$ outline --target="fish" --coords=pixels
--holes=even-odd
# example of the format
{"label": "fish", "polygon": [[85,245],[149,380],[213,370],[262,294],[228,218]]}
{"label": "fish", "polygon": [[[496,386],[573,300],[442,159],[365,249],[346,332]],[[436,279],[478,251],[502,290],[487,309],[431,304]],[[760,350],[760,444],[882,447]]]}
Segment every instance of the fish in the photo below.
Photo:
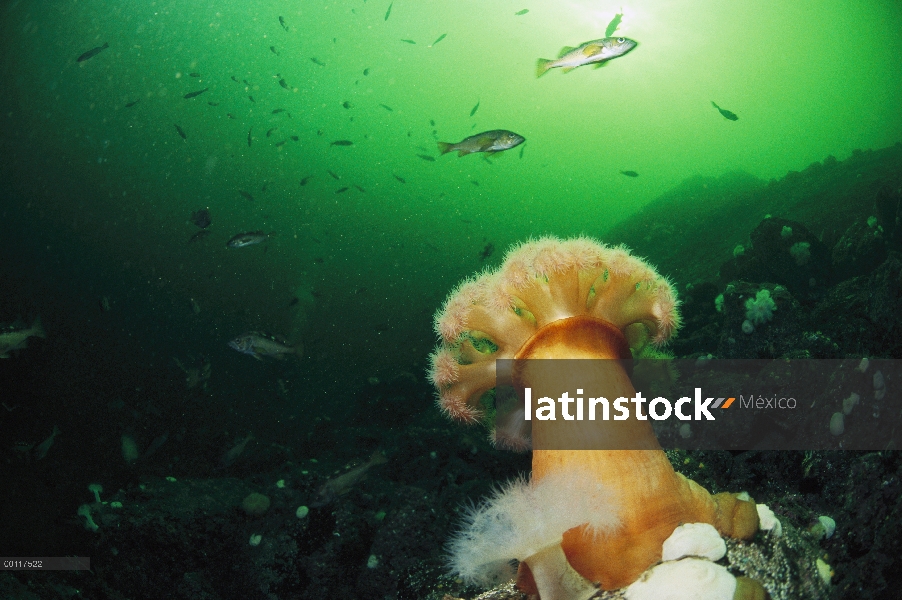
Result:
{"label": "fish", "polygon": [[202,229],[206,229],[212,222],[209,210],[205,208],[192,212],[190,220],[198,227]]}
{"label": "fish", "polygon": [[111,302],[108,296],[103,296],[99,301],[101,311],[105,313],[110,311],[112,307]]}
{"label": "fish", "polygon": [[417,156],[426,161],[434,162],[435,158],[431,156],[423,154],[417,154]]}
{"label": "fish", "polygon": [[472,153],[483,152],[489,155],[516,147],[524,142],[525,138],[511,131],[505,130],[491,130],[470,136],[461,141],[456,143],[438,142],[438,148],[441,155],[454,151],[458,151],[458,158]]}
{"label": "fish", "polygon": [[344,494],[351,490],[355,484],[362,480],[370,469],[375,466],[386,463],[387,459],[381,451],[377,451],[372,454],[369,460],[365,463],[340,475],[333,477],[328,480],[318,489],[316,498],[311,504],[312,507],[320,507],[334,502],[339,496]]}
{"label": "fish", "polygon": [[416,43],[415,41],[408,39],[402,39],[401,41],[406,43],[415,45]]}
{"label": "fish", "polygon": [[286,307],[290,308],[299,304],[300,300],[297,296],[293,296]]}
{"label": "fish", "polygon": [[284,79],[285,78],[280,78],[278,83],[281,86],[285,89],[290,89],[290,88]]}
{"label": "fish", "polygon": [[523,9],[515,13],[516,16],[521,16],[529,13],[529,10],[527,9]]}
{"label": "fish", "polygon": [[27,340],[32,337],[42,338],[46,338],[46,333],[41,323],[40,317],[37,317],[29,329],[15,324],[9,328],[6,332],[0,333],[0,358],[9,358],[9,352],[23,349],[27,347]]}
{"label": "fish", "polygon": [[522,146],[521,144],[521,149],[519,153],[519,159],[522,159],[524,155],[525,148],[525,144],[523,144]]}
{"label": "fish", "polygon": [[269,47],[272,53],[278,56],[279,54],[275,46],[271,46]]}
{"label": "fish", "polygon": [[140,458],[139,460],[143,461],[146,460],[156,453],[156,451],[168,441],[169,432],[167,431],[162,434],[156,437],[147,448]]}
{"label": "fish", "polygon": [[237,83],[240,83],[238,79],[233,75],[232,74],[231,79]]}
{"label": "fish", "polygon": [[242,441],[240,441],[223,455],[220,461],[219,468],[225,468],[231,465],[244,451],[247,444],[254,439],[253,433],[249,433]]}
{"label": "fish", "polygon": [[384,108],[390,112],[393,112],[393,110],[390,106],[383,104],[380,103],[380,106]]}
{"label": "fish", "polygon": [[637,172],[630,170],[626,171],[620,171],[620,173],[626,176],[634,178],[640,176]]}
{"label": "fish", "polygon": [[366,190],[360,186],[355,184],[354,184],[353,188],[354,187],[362,193],[366,193]]}
{"label": "fish", "polygon": [[347,187],[342,187],[335,191],[335,194],[340,194],[345,192],[349,190],[351,188]]}
{"label": "fish", "polygon": [[305,186],[313,176],[306,176],[300,180],[300,186]]}
{"label": "fish", "polygon": [[40,460],[44,458],[51,447],[55,438],[60,432],[59,428],[55,425],[52,432],[49,437],[44,440],[41,444],[34,448],[33,453],[34,460]]}
{"label": "fish", "polygon": [[125,104],[125,105],[126,108],[130,108],[134,106],[140,102],[140,99]]}
{"label": "fish", "polygon": [[255,103],[254,97],[249,95],[248,98],[252,103]]}
{"label": "fish", "polygon": [[370,69],[369,68],[365,68],[363,71],[363,75],[367,77],[370,71]]}
{"label": "fish", "polygon": [[250,127],[247,136],[247,143],[250,148],[252,144],[252,137],[251,133],[252,131],[252,127]]}
{"label": "fish", "polygon": [[325,66],[327,65],[323,62],[314,57],[311,57],[311,61],[320,66]]}
{"label": "fish", "polygon": [[90,50],[85,52],[79,56],[76,60],[76,62],[82,62],[94,57],[101,52],[109,47],[109,43],[104,43],[103,46],[96,47]]}
{"label": "fish", "polygon": [[282,140],[274,144],[275,147],[280,147],[287,143],[287,140]]}
{"label": "fish", "polygon": [[353,144],[353,142],[349,140],[336,140],[331,143],[330,146],[341,146],[345,147],[354,145]]}
{"label": "fish", "polygon": [[561,68],[566,73],[580,66],[591,64],[600,65],[607,61],[624,55],[636,47],[637,42],[626,37],[607,37],[602,39],[594,40],[585,43],[576,48],[564,47],[559,54],[559,58],[551,60],[539,58],[537,62],[536,76],[540,77],[552,68]]}
{"label": "fish", "polygon": [[268,235],[261,231],[235,234],[226,244],[228,248],[241,248],[261,243],[267,239]]}
{"label": "fish", "polygon": [[204,88],[204,89],[197,91],[191,92],[187,94],[184,95],[183,98],[188,99],[194,98],[202,94],[208,90],[210,88]]}
{"label": "fish", "polygon": [[284,18],[280,16],[279,15],[278,20],[280,24],[286,32],[290,30],[289,29]]}
{"label": "fish", "polygon": [[447,37],[447,33],[441,35],[433,42],[432,46],[436,45],[437,44],[441,41]]}
{"label": "fish", "polygon": [[278,114],[286,111],[286,109],[282,108],[277,108],[272,111],[272,114]]}
{"label": "fish", "polygon": [[400,176],[396,174],[393,174],[393,175],[397,180],[403,184],[404,183],[406,183],[406,180]]}
{"label": "fish", "polygon": [[272,134],[274,132],[279,129],[277,128],[279,127],[273,127],[266,132],[266,137],[270,137]]}
{"label": "fish", "polygon": [[387,21],[391,13],[393,2],[389,5],[384,17],[384,21]]}
{"label": "fish", "polygon": [[248,192],[240,189],[238,191],[241,196],[250,201],[254,201],[254,197]]}
{"label": "fish", "polygon": [[206,229],[201,229],[203,230],[198,231],[191,236],[188,241],[189,244],[202,239],[211,233],[211,231]]}
{"label": "fish", "polygon": [[606,29],[605,33],[605,37],[607,38],[612,36],[618,27],[622,20],[623,14],[618,12],[609,23]]}
{"label": "fish", "polygon": [[217,106],[221,103],[209,101],[208,104],[208,105],[213,106]]}
{"label": "fish", "polygon": [[481,260],[484,261],[492,255],[495,249],[495,248],[492,242],[486,244],[482,251],[479,255]]}
{"label": "fish", "polygon": [[183,138],[181,139],[187,139],[187,137],[185,131],[177,124],[175,124],[175,128],[180,136]]}
{"label": "fish", "polygon": [[471,180],[470,182],[475,186],[479,187],[479,182],[475,180]]}
{"label": "fish", "polygon": [[293,355],[300,356],[301,345],[293,346],[284,341],[279,339],[274,336],[265,335],[258,332],[249,332],[238,337],[229,342],[228,346],[239,352],[250,355],[259,360],[263,360],[263,357],[271,357],[279,360],[283,359],[286,355]]}
{"label": "fish", "polygon": [[196,72],[189,73],[189,76],[192,77],[197,78],[201,77],[201,74]]}
{"label": "fish", "polygon": [[327,169],[327,173],[335,179],[338,180],[342,179],[341,178],[339,175],[332,171]]}
{"label": "fish", "polygon": [[236,117],[230,113],[227,113],[227,116],[229,119],[236,120]]}
{"label": "fish", "polygon": [[473,117],[477,111],[480,105],[480,101],[478,100],[476,104],[472,109],[470,113],[470,117]]}
{"label": "fish", "polygon": [[348,101],[344,101],[342,104],[342,106],[346,109],[350,109],[352,108],[352,104]]}
{"label": "fish", "polygon": [[728,110],[722,108],[712,101],[711,103],[720,113],[723,117],[729,120],[734,121],[738,120],[738,116],[734,113]]}

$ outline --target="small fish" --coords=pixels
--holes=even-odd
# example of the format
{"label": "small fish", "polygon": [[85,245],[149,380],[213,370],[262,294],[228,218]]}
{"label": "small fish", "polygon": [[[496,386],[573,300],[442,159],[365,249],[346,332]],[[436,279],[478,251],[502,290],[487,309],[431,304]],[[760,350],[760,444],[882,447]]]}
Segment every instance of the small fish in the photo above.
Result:
{"label": "small fish", "polygon": [[393,112],[393,109],[389,106],[380,103],[380,106],[384,108],[390,112]]}
{"label": "small fish", "polygon": [[335,194],[340,194],[345,192],[349,190],[351,188],[347,187],[342,187],[335,191]]}
{"label": "small fish", "polygon": [[277,108],[279,109],[274,109],[272,112],[272,114],[278,114],[286,111],[286,109],[282,108]]}
{"label": "small fish", "polygon": [[345,147],[354,145],[353,144],[353,142],[349,140],[336,140],[331,143],[330,146],[341,146]]}
{"label": "small fish", "polygon": [[185,131],[177,124],[175,124],[175,128],[180,136],[184,139],[188,139],[187,138]]}
{"label": "small fish", "polygon": [[623,14],[618,12],[614,17],[609,23],[606,29],[605,33],[605,37],[607,38],[612,36],[618,27],[622,20]]}
{"label": "small fish", "polygon": [[479,187],[479,182],[475,180],[471,180],[470,182],[475,186]]}
{"label": "small fish", "polygon": [[375,451],[368,462],[349,471],[341,475],[335,476],[324,483],[317,492],[317,497],[315,501],[311,502],[311,507],[319,507],[324,506],[333,502],[341,495],[346,493],[352,489],[354,485],[364,478],[368,470],[375,466],[386,463],[388,459],[379,451]]}
{"label": "small fish", "polygon": [[196,72],[189,73],[189,76],[192,77],[197,78],[201,77],[201,74]]}
{"label": "small fish", "polygon": [[620,173],[626,176],[634,178],[640,176],[637,172],[630,170],[626,171],[620,171]]}
{"label": "small fish", "polygon": [[213,106],[217,106],[221,103],[215,102],[210,101],[209,103],[208,101],[208,105]]}
{"label": "small fish", "polygon": [[231,79],[237,83],[240,83],[238,79],[233,75],[232,74]]}
{"label": "small fish", "polygon": [[76,62],[82,62],[87,60],[95,56],[110,46],[107,42],[102,46],[96,47],[90,50],[85,52],[79,56],[76,60]]}
{"label": "small fish", "polygon": [[403,184],[404,183],[406,183],[406,180],[398,175],[397,174],[393,174],[393,175],[397,180]]}
{"label": "small fish", "polygon": [[189,239],[187,243],[190,244],[196,241],[198,241],[204,238],[212,232],[206,229],[202,229],[193,234]]}
{"label": "small fish", "polygon": [[435,161],[435,158],[431,156],[423,154],[417,154],[417,156],[426,161],[433,162]]}
{"label": "small fish", "polygon": [[365,68],[363,71],[363,75],[367,77],[370,71],[370,69],[369,68]]}
{"label": "small fish", "polygon": [[227,116],[229,119],[236,120],[236,117],[230,113],[227,113]]}
{"label": "small fish", "polygon": [[473,107],[470,113],[470,117],[473,117],[479,108],[480,104],[480,101],[477,101],[476,105]]}
{"label": "small fish", "polygon": [[242,190],[239,189],[238,192],[241,196],[250,201],[254,201],[254,198],[249,192]]}
{"label": "small fish", "polygon": [[535,76],[540,77],[552,68],[562,68],[564,74],[578,67],[589,64],[595,64],[599,66],[607,61],[624,55],[636,47],[637,42],[628,38],[620,37],[607,37],[602,39],[589,41],[576,48],[565,47],[560,51],[559,58],[552,60],[538,58]]}
{"label": "small fish", "polygon": [[111,311],[111,302],[108,296],[103,296],[100,300],[100,308],[103,313]]}
{"label": "small fish", "polygon": [[436,122],[434,120],[430,120],[429,122],[432,127],[434,127],[436,126]]}
{"label": "small fish", "polygon": [[247,143],[250,148],[252,144],[252,137],[251,133],[252,131],[252,127],[251,127],[248,132],[247,137]]}
{"label": "small fish", "polygon": [[246,79],[242,79],[242,81],[245,85],[250,86],[251,84]]}
{"label": "small fish", "polygon": [[257,231],[255,232],[247,232],[234,235],[226,244],[228,248],[241,248],[253,245],[259,244],[266,240],[268,235],[261,231]]}
{"label": "small fish", "polygon": [[183,98],[188,99],[194,98],[202,94],[208,90],[210,88],[204,88],[204,89],[197,91],[191,92],[187,94],[184,95]]}
{"label": "small fish", "polygon": [[526,14],[530,12],[529,11],[528,9],[523,9],[515,13],[516,16],[521,16]]}
{"label": "small fish", "polygon": [[134,106],[140,102],[140,98],[139,100],[133,101],[126,104],[125,105],[126,108],[130,108]]}
{"label": "small fish", "polygon": [[355,184],[354,184],[353,188],[354,187],[362,193],[366,193],[366,190],[360,186]]}
{"label": "small fish", "polygon": [[402,39],[401,41],[406,43],[415,45],[416,43],[415,41],[408,39]]}
{"label": "small fish", "polygon": [[320,66],[325,66],[327,65],[323,62],[314,57],[311,57],[311,61]]}
{"label": "small fish", "polygon": [[287,355],[291,354],[299,356],[301,348],[299,344],[295,346],[290,345],[286,342],[274,336],[265,335],[257,332],[251,332],[242,335],[229,342],[229,346],[239,352],[250,355],[260,360],[264,357],[271,357],[281,360]]}
{"label": "small fish", "polygon": [[23,349],[27,347],[27,340],[31,337],[46,338],[46,334],[39,317],[37,317],[30,328],[16,328],[15,324],[10,330],[0,334],[0,358],[8,358],[10,351]]}
{"label": "small fish", "polygon": [[333,177],[334,179],[339,180],[341,179],[341,177],[332,171],[327,169],[327,173]]}
{"label": "small fish", "polygon": [[205,208],[192,212],[191,218],[191,222],[201,229],[205,229],[210,226],[212,222],[210,213],[208,209]]}
{"label": "small fish", "polygon": [[447,33],[440,35],[433,43],[432,46],[436,45],[437,44],[441,41],[447,37]]}
{"label": "small fish", "polygon": [[738,120],[738,116],[734,113],[728,110],[720,108],[717,104],[711,101],[711,103],[720,113],[723,117],[729,120],[734,121]]}
{"label": "small fish", "polygon": [[352,108],[352,104],[348,101],[344,101],[342,104],[342,106],[346,109],[350,109]]}
{"label": "small fish", "polygon": [[44,440],[41,444],[34,448],[33,455],[35,460],[40,460],[44,458],[51,447],[56,436],[59,435],[60,431],[57,426],[54,426],[53,430],[49,437]]}
{"label": "small fish", "polygon": [[310,180],[314,176],[306,176],[300,180],[300,186],[305,186]]}
{"label": "small fish", "polygon": [[289,302],[287,306],[289,308],[290,308],[297,305],[300,301],[298,297],[294,296]]}
{"label": "small fish", "polygon": [[487,243],[479,255],[479,256],[482,261],[484,261],[492,255],[495,249],[494,245],[491,243]]}
{"label": "small fish", "polygon": [[278,57],[279,53],[274,45],[269,47],[269,48],[273,54],[277,55]]}
{"label": "small fish", "polygon": [[278,83],[281,86],[285,89],[290,89],[290,88],[284,79],[285,78],[280,78]]}
{"label": "small fish", "polygon": [[266,132],[266,137],[271,137],[272,133],[279,129],[277,128],[279,127],[273,127]]}
{"label": "small fish", "polygon": [[253,96],[248,95],[248,99],[253,103],[255,103],[255,101],[253,97]]}
{"label": "small fish", "polygon": [[219,468],[225,468],[230,466],[244,451],[246,446],[254,437],[252,433],[249,433],[245,439],[239,442],[224,454],[220,460]]}
{"label": "small fish", "polygon": [[142,461],[149,459],[162,445],[164,445],[168,439],[169,432],[167,431],[162,434],[154,439],[139,459]]}
{"label": "small fish", "polygon": [[513,148],[524,142],[525,138],[513,132],[506,130],[492,130],[470,136],[457,143],[438,142],[438,149],[442,155],[454,151],[458,151],[458,158],[471,153],[484,152],[488,155]]}
{"label": "small fish", "polygon": [[282,140],[274,144],[275,147],[280,147],[287,143],[287,140]]}
{"label": "small fish", "polygon": [[289,29],[284,18],[280,15],[278,18],[280,24],[286,32],[290,30]]}
{"label": "small fish", "polygon": [[525,144],[523,144],[522,146],[521,144],[521,149],[519,153],[519,159],[522,159],[524,155],[525,148]]}
{"label": "small fish", "polygon": [[292,141],[297,142],[299,141],[299,136],[295,135],[291,135],[290,138]]}
{"label": "small fish", "polygon": [[393,2],[389,5],[389,6],[385,14],[384,19],[386,21],[387,21],[391,13]]}

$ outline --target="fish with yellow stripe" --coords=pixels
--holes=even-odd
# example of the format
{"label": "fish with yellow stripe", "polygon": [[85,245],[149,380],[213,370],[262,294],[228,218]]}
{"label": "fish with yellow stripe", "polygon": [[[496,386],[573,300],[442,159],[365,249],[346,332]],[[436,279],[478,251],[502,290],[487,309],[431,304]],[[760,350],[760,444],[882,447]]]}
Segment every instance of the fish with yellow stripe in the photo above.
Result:
{"label": "fish with yellow stripe", "polygon": [[601,39],[589,41],[575,48],[571,47],[563,47],[557,59],[538,59],[536,71],[536,76],[540,77],[552,68],[561,68],[566,73],[582,65],[594,64],[598,67],[602,66],[606,61],[622,56],[637,46],[637,42],[631,39],[623,37],[608,37]]}

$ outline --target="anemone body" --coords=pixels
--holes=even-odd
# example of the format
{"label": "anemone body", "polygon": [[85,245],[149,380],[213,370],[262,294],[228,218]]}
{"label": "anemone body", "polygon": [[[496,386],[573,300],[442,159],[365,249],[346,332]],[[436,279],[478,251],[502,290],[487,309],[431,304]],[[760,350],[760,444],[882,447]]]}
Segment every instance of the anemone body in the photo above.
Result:
{"label": "anemone body", "polygon": [[[501,268],[461,283],[434,318],[441,344],[432,355],[430,375],[437,388],[439,406],[450,417],[474,423],[483,416],[482,396],[496,384],[496,359],[604,359],[590,383],[608,398],[636,395],[625,367],[629,359],[666,342],[679,326],[678,302],[669,282],[623,247],[608,247],[587,238],[564,240],[544,238],[520,245],[509,252]],[[530,430],[523,430],[522,421],[499,415],[492,435],[496,444],[516,449],[560,447],[558,436],[567,436],[566,447],[573,447],[574,434],[583,448],[615,447],[627,450],[533,450],[532,484],[541,486],[543,480],[560,472],[572,473],[604,488],[611,497],[602,509],[617,513],[617,525],[602,531],[585,523],[560,531],[562,548],[568,563],[579,575],[607,590],[631,584],[642,572],[661,558],[662,543],[680,523],[711,523],[724,535],[757,530],[757,513],[730,495],[715,499],[705,489],[675,472],[660,447],[648,421],[588,422],[565,432],[545,422],[533,421]],[[546,389],[566,389],[567,373],[541,368],[541,361],[526,361],[527,368],[514,374],[515,385],[533,388],[537,398]],[[532,557],[506,549],[507,558],[521,560],[518,582],[525,591],[536,594],[548,584],[535,580]],[[550,577],[543,563],[541,578]]]}

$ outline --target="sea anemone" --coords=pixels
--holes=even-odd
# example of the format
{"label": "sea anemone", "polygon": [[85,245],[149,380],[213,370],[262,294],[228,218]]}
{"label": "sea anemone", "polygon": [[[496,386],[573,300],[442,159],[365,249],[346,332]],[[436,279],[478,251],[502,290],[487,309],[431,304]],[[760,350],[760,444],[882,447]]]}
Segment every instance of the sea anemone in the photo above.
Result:
{"label": "sea anemone", "polygon": [[[534,447],[531,483],[516,484],[497,494],[483,509],[476,509],[452,545],[452,564],[460,575],[473,582],[492,580],[506,561],[519,560],[518,585],[528,593],[539,593],[543,600],[579,597],[587,591],[581,584],[563,591],[554,578],[570,581],[572,577],[560,569],[572,569],[586,582],[609,590],[629,585],[661,557],[663,543],[680,523],[711,523],[721,534],[746,538],[757,532],[758,518],[753,501],[740,500],[733,494],[710,495],[704,488],[676,473],[658,444],[649,421],[581,421],[578,438],[583,450],[547,449],[573,446],[573,429],[563,432],[551,422],[532,420],[530,429],[500,409],[506,399],[495,398],[495,443],[522,448]],[[649,348],[662,346],[679,328],[678,300],[671,284],[652,267],[623,247],[609,247],[584,237],[567,240],[545,237],[511,249],[499,269],[465,281],[451,294],[434,320],[441,343],[432,355],[430,375],[438,391],[438,404],[447,415],[466,422],[478,421],[485,416],[484,394],[495,386],[497,359],[517,359],[512,376],[518,387],[531,387],[536,398],[559,396],[550,390],[569,389],[561,361],[523,361],[518,359],[611,359],[594,361],[588,389],[602,390],[604,398],[635,397],[626,364]],[[606,527],[594,524],[584,510],[567,508],[585,502],[584,493],[561,480],[602,487],[606,496],[595,501],[593,511],[607,514]],[[510,510],[508,506],[531,506],[545,487],[561,488],[553,505],[571,519],[551,518],[547,510]],[[543,528],[540,544],[519,533],[498,543],[500,529],[520,531],[530,527]],[[567,473],[566,480],[549,479]]]}

